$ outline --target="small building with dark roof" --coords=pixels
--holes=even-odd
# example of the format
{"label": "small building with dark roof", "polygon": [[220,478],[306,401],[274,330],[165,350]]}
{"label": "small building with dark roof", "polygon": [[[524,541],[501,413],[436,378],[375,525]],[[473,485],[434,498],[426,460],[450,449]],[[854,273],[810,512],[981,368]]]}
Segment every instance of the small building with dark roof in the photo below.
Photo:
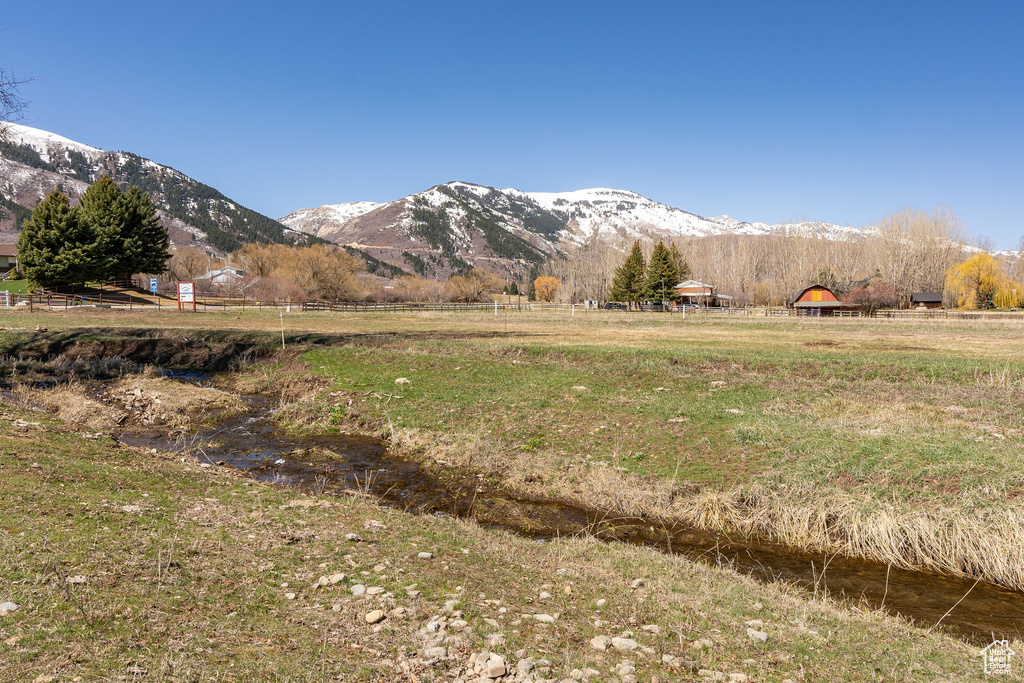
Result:
{"label": "small building with dark roof", "polygon": [[860,310],[860,305],[840,301],[833,291],[824,285],[816,284],[803,289],[792,301],[791,305],[798,313],[817,316],[824,315],[834,315],[836,310]]}
{"label": "small building with dark roof", "polygon": [[911,294],[911,303],[914,308],[937,309],[942,308],[943,304],[943,292],[917,292]]}

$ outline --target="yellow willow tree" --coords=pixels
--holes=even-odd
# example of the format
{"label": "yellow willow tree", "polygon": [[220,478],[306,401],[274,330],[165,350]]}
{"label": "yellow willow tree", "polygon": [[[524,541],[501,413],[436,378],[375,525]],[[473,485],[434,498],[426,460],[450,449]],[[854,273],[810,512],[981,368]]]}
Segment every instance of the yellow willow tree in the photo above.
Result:
{"label": "yellow willow tree", "polygon": [[556,278],[549,276],[542,276],[535,279],[534,284],[535,293],[537,300],[547,302],[552,302],[562,283]]}
{"label": "yellow willow tree", "polygon": [[1024,294],[1024,286],[1010,278],[1005,272],[1002,264],[988,253],[980,253],[951,268],[947,273],[945,280],[946,295],[960,308],[1014,307],[1019,305]]}

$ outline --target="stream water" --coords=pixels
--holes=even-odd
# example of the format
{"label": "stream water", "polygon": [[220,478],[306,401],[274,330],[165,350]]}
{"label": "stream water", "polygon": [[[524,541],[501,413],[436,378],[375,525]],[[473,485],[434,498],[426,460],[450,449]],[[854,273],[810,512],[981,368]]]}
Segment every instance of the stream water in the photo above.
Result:
{"label": "stream water", "polygon": [[272,403],[264,397],[249,397],[251,411],[189,438],[188,443],[158,431],[126,433],[119,437],[123,443],[166,451],[193,450],[207,461],[237,468],[261,480],[287,484],[318,493],[360,492],[374,496],[385,504],[417,514],[441,514],[475,518],[483,525],[500,527],[543,541],[560,536],[588,533],[599,538],[655,547],[703,562],[728,566],[761,580],[791,582],[813,591],[827,591],[873,608],[883,607],[927,628],[939,623],[962,638],[985,645],[995,637],[1020,637],[1024,622],[1024,594],[988,584],[920,572],[906,571],[862,560],[802,553],[778,545],[703,531],[690,527],[637,518],[611,519],[599,512],[550,501],[514,497],[470,474],[441,479],[414,463],[390,457],[380,441],[354,436],[296,437],[282,434],[271,425]]}

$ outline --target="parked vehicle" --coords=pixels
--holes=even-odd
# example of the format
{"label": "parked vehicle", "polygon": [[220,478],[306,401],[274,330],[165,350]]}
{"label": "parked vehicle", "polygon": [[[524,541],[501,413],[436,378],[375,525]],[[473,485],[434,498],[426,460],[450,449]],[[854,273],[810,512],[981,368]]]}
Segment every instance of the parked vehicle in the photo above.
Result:
{"label": "parked vehicle", "polygon": [[618,302],[606,302],[605,307],[604,305],[605,310],[626,310],[629,308],[626,304]]}

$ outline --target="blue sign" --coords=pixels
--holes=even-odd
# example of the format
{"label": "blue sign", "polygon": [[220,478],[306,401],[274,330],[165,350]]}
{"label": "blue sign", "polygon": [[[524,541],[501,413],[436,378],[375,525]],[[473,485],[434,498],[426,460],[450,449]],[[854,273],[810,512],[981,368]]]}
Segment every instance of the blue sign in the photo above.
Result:
{"label": "blue sign", "polygon": [[150,289],[151,293],[156,294],[158,290],[157,283],[157,279],[155,278],[151,278],[150,281]]}

